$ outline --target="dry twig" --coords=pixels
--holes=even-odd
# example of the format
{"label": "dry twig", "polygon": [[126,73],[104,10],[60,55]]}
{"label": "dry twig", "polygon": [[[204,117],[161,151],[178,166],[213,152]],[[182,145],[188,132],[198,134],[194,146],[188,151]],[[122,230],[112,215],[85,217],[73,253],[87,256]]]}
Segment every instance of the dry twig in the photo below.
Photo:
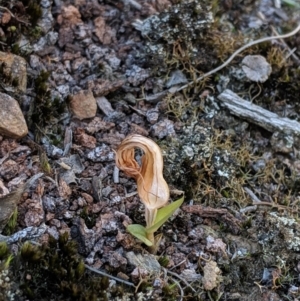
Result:
{"label": "dry twig", "polygon": [[252,41],[241,47],[234,52],[224,63],[212,70],[206,73],[199,77],[194,81],[188,83],[178,88],[174,87],[171,87],[170,89],[162,91],[157,94],[145,97],[145,100],[149,102],[156,102],[163,97],[169,93],[174,94],[185,89],[194,85],[202,80],[207,77],[221,70],[225,67],[239,54],[246,49],[252,46],[262,43],[277,39],[281,39],[280,40],[288,38],[296,34],[300,29],[300,23],[294,30],[286,34],[267,37]]}
{"label": "dry twig", "polygon": [[300,123],[295,120],[290,119],[285,117],[281,117],[276,114],[250,102],[246,101],[230,90],[226,88],[219,96],[218,94],[218,99],[222,101],[222,106],[224,106],[234,115],[240,118],[246,119],[246,120],[259,126],[271,132],[279,131],[292,133],[296,135],[300,135]]}
{"label": "dry twig", "polygon": [[241,47],[232,54],[223,64],[208,72],[199,77],[194,81],[184,85],[178,88],[174,93],[182,90],[195,84],[199,82],[205,78],[219,71],[225,67],[240,53],[246,49],[257,44],[263,43],[269,41],[276,39],[283,39],[288,38],[296,34],[300,29],[300,23],[294,30],[286,34],[267,37],[263,38],[250,42],[247,44]]}
{"label": "dry twig", "polygon": [[[194,288],[183,278],[179,275],[175,273],[170,271],[170,270],[165,269],[167,273],[168,274],[174,277],[177,277],[179,279],[188,287],[194,292],[196,292]],[[174,279],[173,280],[175,283]]]}
{"label": "dry twig", "polygon": [[[298,64],[300,64],[300,60],[298,56],[293,52],[295,51],[291,49],[282,38],[279,38],[280,42],[285,46],[283,47],[286,47],[289,53],[293,58],[296,62]],[[271,28],[274,34],[279,37],[279,34],[274,27],[275,26],[271,26]]]}
{"label": "dry twig", "polygon": [[135,286],[134,284],[130,282],[117,277],[113,276],[102,271],[96,269],[85,264],[85,267],[90,270],[96,273],[109,278],[127,285],[132,287],[136,287]]}
{"label": "dry twig", "polygon": [[240,230],[241,226],[241,221],[236,218],[230,213],[229,213],[227,209],[219,208],[203,207],[205,206],[199,205],[191,205],[189,206],[184,206],[183,205],[182,210],[188,213],[196,214],[202,217],[210,218],[214,218],[221,219],[221,221],[227,224],[233,233],[237,234]]}
{"label": "dry twig", "polygon": [[13,14],[8,8],[1,6],[0,5],[0,9],[7,11],[11,16],[11,17],[15,19],[19,22],[24,24],[28,26],[31,24],[27,22],[20,19]]}

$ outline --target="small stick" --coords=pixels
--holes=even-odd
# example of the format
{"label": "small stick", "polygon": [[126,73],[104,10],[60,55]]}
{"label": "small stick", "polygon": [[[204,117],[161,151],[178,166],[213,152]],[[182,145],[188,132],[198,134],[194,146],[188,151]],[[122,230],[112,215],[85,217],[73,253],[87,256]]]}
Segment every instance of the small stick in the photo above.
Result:
{"label": "small stick", "polygon": [[254,45],[276,39],[284,39],[292,36],[296,34],[300,29],[300,22],[299,25],[292,31],[286,34],[262,38],[248,43],[237,50],[222,64],[214,69],[206,73],[199,77],[194,81],[188,83],[178,88],[174,87],[172,87],[157,94],[150,96],[146,96],[145,99],[146,101],[155,103],[156,102],[157,102],[163,97],[169,93],[171,94],[175,94],[175,93],[187,88],[199,82],[205,78],[219,71],[225,67],[240,53],[246,49]]}
{"label": "small stick", "polygon": [[251,206],[245,207],[241,209],[240,208],[240,213],[244,213],[256,211],[257,210],[257,206],[255,205]]}
{"label": "small stick", "polygon": [[125,284],[129,286],[135,287],[135,285],[134,284],[130,282],[114,276],[108,274],[102,271],[96,269],[85,264],[85,267],[90,270],[101,275],[112,279],[118,282],[124,283]]}
{"label": "small stick", "polygon": [[[287,60],[288,58],[294,54],[297,49],[295,46],[294,48],[290,50],[290,52],[286,55],[285,59]],[[298,60],[298,63],[300,63],[300,60]]]}
{"label": "small stick", "polygon": [[179,282],[175,280],[172,278],[173,282],[177,285],[180,291],[181,297],[180,295],[180,300],[178,301],[182,301],[184,296],[184,293],[182,288]]}
{"label": "small stick", "polygon": [[[285,47],[289,50],[289,52],[291,55],[299,65],[300,61],[297,55],[295,54],[294,53],[292,49],[291,51],[291,49],[282,38],[279,38],[280,41],[284,46]],[[274,27],[275,26],[271,26],[271,28],[273,32],[276,35],[274,36],[279,36],[279,34]]]}
{"label": "small stick", "polygon": [[193,85],[194,84],[199,82],[205,78],[219,71],[225,67],[240,53],[246,49],[254,45],[269,41],[276,39],[284,39],[292,36],[296,34],[300,29],[300,23],[294,30],[286,34],[262,38],[248,43],[237,50],[221,65],[210,71],[197,78],[196,80],[182,86],[175,90],[175,92],[178,92],[184,89]]}
{"label": "small stick", "polygon": [[138,10],[141,10],[142,7],[141,4],[140,5],[137,1],[133,0],[128,0],[129,4]]}
{"label": "small stick", "polygon": [[256,196],[249,188],[245,187],[244,188],[244,189],[249,196],[251,197],[252,201],[253,207],[259,205],[270,206],[275,208],[288,209],[286,206],[280,205],[272,202],[272,203],[262,201],[256,197]]}
{"label": "small stick", "polygon": [[113,179],[115,184],[119,183],[120,182],[119,179],[119,171],[120,171],[118,167],[116,165],[114,168],[113,175]]}
{"label": "small stick", "polygon": [[183,260],[176,265],[171,268],[170,270],[172,270],[184,263],[186,262],[186,259]]}
{"label": "small stick", "polygon": [[262,202],[261,201],[254,193],[253,191],[246,187],[244,187],[244,191],[249,195],[253,202],[258,203]]}
{"label": "small stick", "polygon": [[196,292],[194,288],[183,278],[179,275],[175,273],[168,270],[166,270],[167,274],[171,274],[170,275],[178,278],[179,279],[194,292]]}

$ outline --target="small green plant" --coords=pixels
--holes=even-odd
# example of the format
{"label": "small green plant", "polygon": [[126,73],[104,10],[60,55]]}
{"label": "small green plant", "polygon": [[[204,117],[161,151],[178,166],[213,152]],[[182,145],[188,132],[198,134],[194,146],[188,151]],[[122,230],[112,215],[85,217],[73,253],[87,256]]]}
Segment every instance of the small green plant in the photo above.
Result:
{"label": "small green plant", "polygon": [[184,200],[184,197],[181,197],[181,198],[165,207],[158,209],[157,212],[156,217],[153,223],[153,225],[145,227],[139,224],[132,224],[127,227],[127,231],[139,239],[148,246],[151,247],[157,243],[157,240],[152,238],[154,234],[168,219],[175,211],[177,209],[180,207]]}
{"label": "small green plant", "polygon": [[38,21],[42,16],[43,11],[40,5],[40,1],[30,1],[24,0],[26,1],[23,1],[26,6],[26,11],[30,18],[32,25],[36,25]]}
{"label": "small green plant", "polygon": [[[157,248],[160,239],[154,237],[154,233],[160,228],[183,202],[184,198],[183,197],[176,201],[166,206],[165,206],[169,199],[169,189],[167,184],[163,177],[163,160],[161,151],[158,145],[152,140],[140,135],[131,135],[124,139],[120,145],[116,153],[116,165],[129,176],[133,177],[137,182],[138,195],[145,206],[145,211],[146,227],[139,224],[132,224],[127,227],[127,231],[150,247],[150,251],[154,253]],[[142,162],[141,167],[135,159],[135,148],[141,149],[144,153],[142,157]]]}
{"label": "small green plant", "polygon": [[[1,282],[1,275],[3,271],[9,269],[11,263],[13,259],[13,255],[12,255],[10,250],[6,242],[0,242],[0,284]],[[1,291],[1,284],[0,287],[0,296],[3,291]],[[0,299],[1,301],[1,297]]]}
{"label": "small green plant", "polygon": [[[58,125],[52,126],[56,121],[65,111],[66,106],[64,101],[57,98],[52,99],[50,90],[47,83],[50,73],[43,70],[34,80],[34,87],[36,95],[34,100],[31,105],[26,117],[28,126],[34,130],[35,136],[35,141],[39,142],[41,135],[50,137],[52,143],[56,142],[59,144],[61,140],[60,126]],[[45,170],[49,169],[47,166]]]}
{"label": "small green plant", "polygon": [[298,1],[288,0],[283,0],[283,3],[294,8],[300,8],[300,4],[298,3],[296,2]]}
{"label": "small green plant", "polygon": [[4,235],[10,235],[14,233],[16,229],[17,223],[18,211],[16,207],[15,209],[7,224],[4,229],[3,232]]}

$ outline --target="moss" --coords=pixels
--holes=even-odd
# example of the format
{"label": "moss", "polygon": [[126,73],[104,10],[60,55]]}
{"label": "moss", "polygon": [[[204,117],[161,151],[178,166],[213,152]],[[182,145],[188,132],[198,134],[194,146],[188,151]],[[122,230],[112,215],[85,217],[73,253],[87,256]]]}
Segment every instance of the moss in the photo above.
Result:
{"label": "moss", "polygon": [[9,256],[10,252],[10,251],[8,247],[6,242],[0,242],[0,261],[2,261],[2,260],[7,258]]}
{"label": "moss", "polygon": [[170,284],[168,284],[164,285],[162,289],[165,300],[171,300],[169,301],[175,300],[173,301],[177,300],[177,285],[174,283]]}
{"label": "moss", "polygon": [[11,52],[16,55],[20,55],[21,54],[20,47],[18,43],[14,43],[16,44],[13,44],[11,48]]}
{"label": "moss", "polygon": [[242,222],[242,227],[245,229],[247,229],[251,227],[252,223],[252,217],[248,217],[247,219]]}
{"label": "moss", "polygon": [[272,67],[272,72],[278,72],[283,68],[284,68],[288,66],[288,60],[286,59],[286,55],[283,50],[278,47],[274,47],[273,45],[268,51],[267,56],[267,60]]}
{"label": "moss", "polygon": [[35,39],[39,39],[41,37],[42,33],[42,28],[38,26],[34,26],[33,28],[29,29],[29,33],[28,31],[29,36],[34,38]]}
{"label": "moss", "polygon": [[193,164],[194,162],[186,158],[187,159],[184,159],[180,167],[179,167],[185,176],[178,179],[175,184],[175,187],[180,187],[178,188],[184,189],[186,199],[193,199],[194,197],[195,188],[199,186],[199,180],[200,176],[199,171],[196,165]]}
{"label": "moss", "polygon": [[[30,112],[27,116],[27,119],[29,126],[34,128],[36,135],[36,131],[39,130],[43,132],[46,127],[51,124],[53,119],[58,117],[64,112],[66,107],[65,102],[57,98],[51,99],[51,94],[47,83],[50,73],[45,71],[42,71],[37,78],[34,79],[34,85],[36,96],[31,106]],[[57,132],[58,128],[53,128],[51,133],[55,136],[58,141],[62,140],[57,136]]]}
{"label": "moss", "polygon": [[169,263],[169,258],[166,256],[161,256],[158,260],[161,266],[166,267],[167,267],[167,266]]}
{"label": "moss", "polygon": [[8,236],[12,234],[16,231],[17,223],[18,212],[17,208],[16,208],[13,213],[4,229],[2,234]]}
{"label": "moss", "polygon": [[88,207],[84,207],[80,214],[80,216],[85,222],[86,226],[90,229],[94,227],[96,223],[96,221],[97,215],[89,212]]}
{"label": "moss", "polygon": [[51,165],[50,166],[49,162],[46,152],[43,150],[45,149],[39,148],[39,157],[40,165],[44,173],[45,172],[47,174],[51,174],[52,170]]}
{"label": "moss", "polygon": [[6,242],[0,242],[0,299],[1,301],[4,300],[6,301],[8,299],[3,299],[1,298],[2,296],[6,296],[9,290],[10,286],[10,282],[5,279],[10,276],[9,271],[10,266],[11,268],[12,259],[13,261],[13,256]]}
{"label": "moss", "polygon": [[33,245],[29,242],[25,242],[22,246],[20,251],[20,255],[23,260],[29,262],[36,262],[41,259],[44,254],[44,252],[37,246]]}
{"label": "moss", "polygon": [[[109,285],[108,279],[92,275],[85,271],[85,266],[82,258],[78,255],[78,251],[76,242],[70,241],[67,232],[56,240],[50,236],[48,244],[41,245],[34,245],[29,242],[24,243],[21,247],[18,257],[14,262],[13,270],[16,278],[14,281],[20,282],[20,288],[24,296],[32,300],[108,300],[106,291]],[[1,244],[0,246],[0,255],[1,253]]]}
{"label": "moss", "polygon": [[40,6],[40,1],[38,0],[33,0],[27,1],[29,0],[23,0],[23,3],[26,7],[26,13],[29,15],[30,19],[32,25],[36,25],[38,21],[42,16],[42,10]]}

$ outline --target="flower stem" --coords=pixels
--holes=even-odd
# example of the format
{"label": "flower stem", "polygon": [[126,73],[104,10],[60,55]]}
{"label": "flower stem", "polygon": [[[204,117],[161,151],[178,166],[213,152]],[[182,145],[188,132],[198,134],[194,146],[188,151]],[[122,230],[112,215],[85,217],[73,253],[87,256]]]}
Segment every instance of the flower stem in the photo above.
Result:
{"label": "flower stem", "polygon": [[147,233],[147,239],[151,241],[153,244],[153,245],[149,247],[149,252],[153,254],[156,250],[157,248],[155,241],[154,234],[155,233]]}

